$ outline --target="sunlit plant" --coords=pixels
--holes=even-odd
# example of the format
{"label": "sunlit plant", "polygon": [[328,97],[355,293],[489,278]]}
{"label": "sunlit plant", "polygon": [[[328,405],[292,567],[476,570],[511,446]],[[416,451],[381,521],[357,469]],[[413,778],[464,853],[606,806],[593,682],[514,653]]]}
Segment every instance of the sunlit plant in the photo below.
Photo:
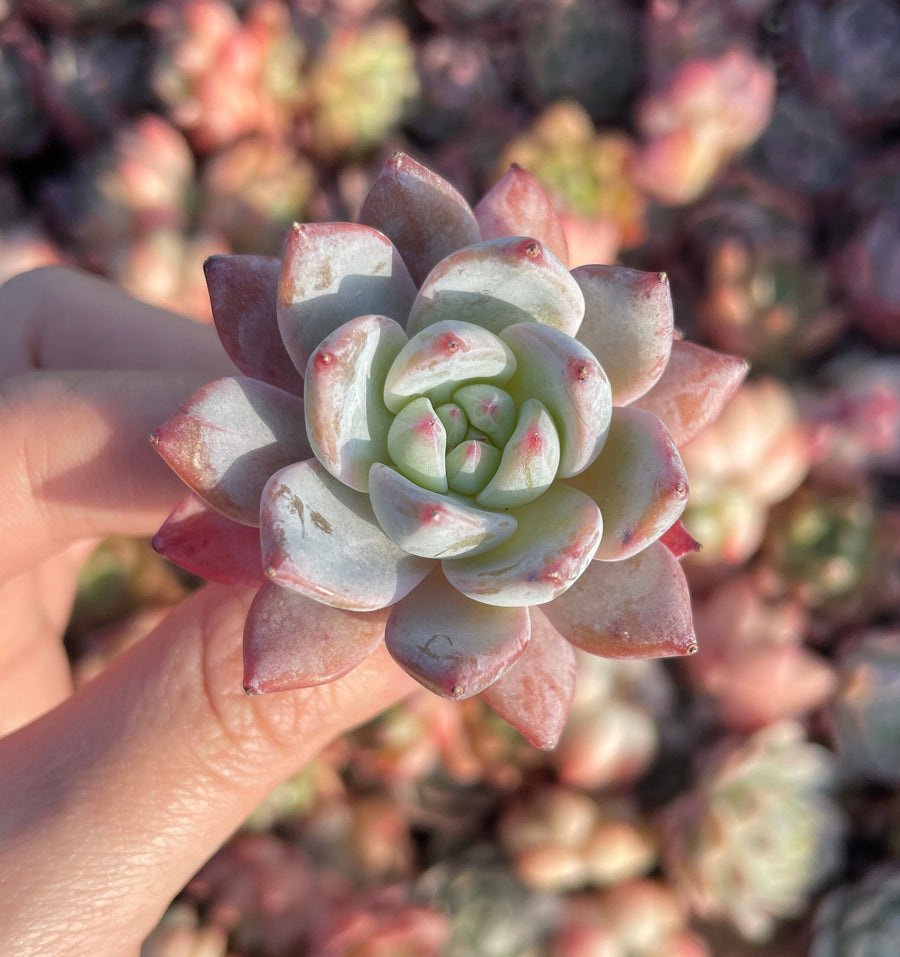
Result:
{"label": "sunlit plant", "polygon": [[678,522],[689,492],[678,449],[713,419],[747,372],[745,362],[677,339],[666,275],[599,264],[567,270],[567,241],[549,201],[532,176],[515,165],[473,210],[448,182],[401,153],[387,163],[363,205],[359,223],[297,224],[288,236],[281,261],[259,256],[214,256],[205,267],[217,330],[242,376],[218,379],[201,388],[151,437],[159,453],[192,489],[153,540],[159,552],[208,580],[262,583],[247,617],[244,640],[245,688],[252,694],[331,682],[359,664],[383,640],[396,662],[431,691],[456,700],[479,694],[538,747],[553,747],[569,712],[574,685],[573,646],[611,658],[681,655],[696,651],[687,586],[677,558],[695,545]]}

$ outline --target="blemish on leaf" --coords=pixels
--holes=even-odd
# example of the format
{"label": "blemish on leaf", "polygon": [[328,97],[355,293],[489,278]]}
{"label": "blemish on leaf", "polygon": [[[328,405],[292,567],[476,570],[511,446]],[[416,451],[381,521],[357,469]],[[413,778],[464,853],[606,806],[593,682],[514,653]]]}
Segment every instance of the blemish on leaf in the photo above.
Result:
{"label": "blemish on leaf", "polygon": [[310,517],[313,524],[322,532],[329,535],[333,533],[333,529],[331,524],[319,511],[311,511]]}
{"label": "blemish on leaf", "polygon": [[427,656],[435,660],[440,659],[442,655],[431,650],[432,645],[437,641],[444,641],[452,648],[453,642],[449,635],[439,633],[431,636],[425,644],[419,646],[420,651]]}

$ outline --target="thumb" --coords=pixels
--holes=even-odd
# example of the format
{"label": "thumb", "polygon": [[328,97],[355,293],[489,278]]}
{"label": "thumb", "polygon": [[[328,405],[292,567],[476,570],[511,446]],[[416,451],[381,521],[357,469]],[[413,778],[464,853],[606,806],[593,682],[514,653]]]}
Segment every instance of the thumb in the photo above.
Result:
{"label": "thumb", "polygon": [[296,692],[250,698],[242,692],[241,633],[252,593],[210,585],[187,600],[155,632],[87,686],[41,719],[0,741],[0,874],[5,893],[0,898],[0,951],[25,955],[123,953],[136,950],[181,887],[276,784],[300,768],[333,737],[375,715],[417,687],[390,659],[383,645],[354,671],[337,682]]}

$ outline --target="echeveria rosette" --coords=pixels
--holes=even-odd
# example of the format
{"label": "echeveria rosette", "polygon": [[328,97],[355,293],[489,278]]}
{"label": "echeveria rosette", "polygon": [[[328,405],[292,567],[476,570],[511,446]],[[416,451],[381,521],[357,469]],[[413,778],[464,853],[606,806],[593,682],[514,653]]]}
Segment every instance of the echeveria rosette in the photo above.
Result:
{"label": "echeveria rosette", "polygon": [[401,666],[433,692],[458,700],[478,693],[536,746],[553,747],[568,714],[574,686],[573,645],[611,658],[691,654],[696,648],[686,583],[677,560],[693,544],[678,520],[689,492],[678,449],[711,422],[746,373],[745,362],[676,339],[666,276],[599,264],[566,270],[567,241],[549,201],[532,176],[515,165],[473,210],[445,180],[400,153],[388,162],[364,203],[359,223],[298,224],[288,236],[282,261],[256,256],[215,256],[205,265],[217,330],[242,376],[217,380],[200,389],[152,437],[158,451],[193,490],[153,539],[158,552],[211,581],[260,583],[245,629],[245,687],[255,694],[333,681],[360,663],[382,639]]}

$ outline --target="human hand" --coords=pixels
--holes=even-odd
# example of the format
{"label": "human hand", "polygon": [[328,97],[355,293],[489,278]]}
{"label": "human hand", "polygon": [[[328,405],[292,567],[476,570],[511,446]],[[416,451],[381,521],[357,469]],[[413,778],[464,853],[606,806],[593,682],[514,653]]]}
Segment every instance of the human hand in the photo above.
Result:
{"label": "human hand", "polygon": [[97,539],[112,533],[150,535],[187,491],[149,447],[146,436],[209,376],[235,373],[210,329],[133,300],[99,280],[57,266],[16,277],[0,290],[0,659],[0,846],[0,952],[24,956],[135,954],[175,894],[276,784],[293,774],[339,733],[366,720],[418,687],[381,648],[341,681],[301,691],[251,699],[242,692],[241,629],[253,591],[208,585],[189,598],[141,642],[74,695],[62,638],[73,595],[77,568]]}

